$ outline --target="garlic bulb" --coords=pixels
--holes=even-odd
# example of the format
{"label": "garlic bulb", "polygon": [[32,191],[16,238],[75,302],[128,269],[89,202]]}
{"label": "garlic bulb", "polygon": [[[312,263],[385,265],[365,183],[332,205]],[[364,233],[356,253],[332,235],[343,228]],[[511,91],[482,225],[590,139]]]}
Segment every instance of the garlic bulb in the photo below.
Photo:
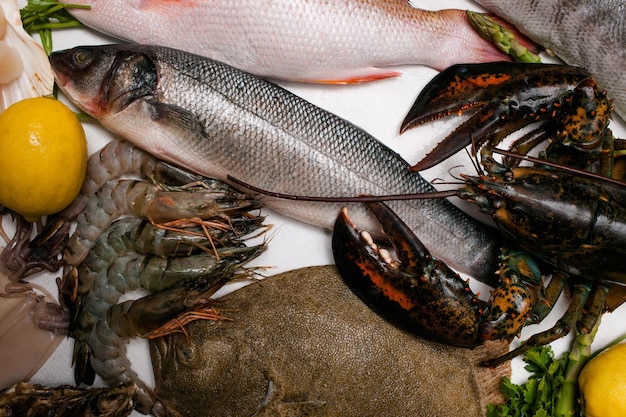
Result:
{"label": "garlic bulb", "polygon": [[17,0],[0,0],[0,112],[12,104],[25,98],[52,94],[53,82],[53,76],[47,56],[39,44],[23,29]]}

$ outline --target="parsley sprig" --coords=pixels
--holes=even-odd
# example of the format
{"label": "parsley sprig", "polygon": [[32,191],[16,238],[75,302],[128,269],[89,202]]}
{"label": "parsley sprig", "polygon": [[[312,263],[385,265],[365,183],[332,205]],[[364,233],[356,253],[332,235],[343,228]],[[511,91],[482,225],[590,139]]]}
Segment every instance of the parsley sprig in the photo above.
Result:
{"label": "parsley sprig", "polygon": [[555,359],[550,345],[529,350],[523,358],[527,364],[524,368],[532,374],[526,383],[519,385],[514,384],[509,378],[504,378],[501,385],[501,391],[507,400],[506,404],[496,406],[490,405],[486,417],[553,417],[556,401],[554,393],[559,391],[563,383],[567,361],[564,357],[560,360]]}
{"label": "parsley sprig", "polygon": [[[488,406],[487,417],[570,417],[579,416],[581,412],[579,399],[578,384],[578,375],[584,366],[592,356],[591,351],[591,346],[601,320],[599,318],[589,334],[579,334],[575,340],[570,351],[563,354],[561,358],[555,359],[552,349],[549,345],[531,349],[525,354],[523,360],[528,364],[524,367],[530,374],[528,381],[520,385],[516,385],[508,378],[503,378],[501,385],[501,390],[506,400],[505,404]],[[611,344],[618,343],[621,338]]]}
{"label": "parsley sprig", "polygon": [[30,34],[37,32],[39,33],[44,51],[49,55],[52,51],[52,40],[51,31],[54,29],[76,27],[82,24],[67,12],[66,8],[78,8],[89,9],[89,5],[66,4],[53,0],[28,0],[27,5],[20,10],[21,17],[24,29]]}

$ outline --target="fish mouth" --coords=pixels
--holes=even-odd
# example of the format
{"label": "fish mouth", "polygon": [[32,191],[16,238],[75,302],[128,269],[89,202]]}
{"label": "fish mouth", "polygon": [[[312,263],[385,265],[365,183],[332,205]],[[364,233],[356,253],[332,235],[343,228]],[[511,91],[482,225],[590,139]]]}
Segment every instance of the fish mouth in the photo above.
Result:
{"label": "fish mouth", "polygon": [[[169,377],[168,372],[165,372],[166,362],[172,358],[167,357],[170,355],[170,350],[171,336],[167,336],[156,339],[150,340],[150,351],[152,359],[153,364],[153,371],[155,375],[155,379],[161,379]],[[154,366],[156,363],[159,366]]]}
{"label": "fish mouth", "polygon": [[65,87],[68,83],[69,79],[69,73],[71,72],[71,68],[65,62],[61,53],[62,52],[53,52],[48,58],[51,65],[52,71],[57,84],[61,87]]}
{"label": "fish mouth", "polygon": [[169,334],[159,338],[150,340],[150,351],[152,359],[154,376],[156,380],[164,381],[169,380],[175,380],[178,373],[178,369],[176,357],[176,340],[173,334]]}
{"label": "fish mouth", "polygon": [[68,58],[68,51],[54,52],[48,57],[52,70],[56,84],[72,104],[94,117],[101,117],[105,116],[100,102],[94,98],[94,94],[83,94],[73,81],[72,75],[75,71],[71,64],[67,62]]}

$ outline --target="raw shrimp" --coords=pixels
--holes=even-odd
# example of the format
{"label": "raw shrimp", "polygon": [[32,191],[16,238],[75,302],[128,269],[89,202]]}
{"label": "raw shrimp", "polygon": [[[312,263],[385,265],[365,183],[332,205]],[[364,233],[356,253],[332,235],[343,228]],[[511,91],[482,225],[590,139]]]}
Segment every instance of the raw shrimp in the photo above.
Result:
{"label": "raw shrimp", "polygon": [[[89,334],[96,323],[109,308],[116,304],[122,295],[140,288],[153,292],[163,291],[193,280],[205,279],[226,274],[237,266],[255,257],[263,251],[264,245],[249,247],[231,237],[225,240],[231,246],[211,247],[207,235],[158,228],[141,218],[129,217],[117,221],[100,237],[77,270],[78,276],[65,278],[64,285],[70,285],[62,290],[65,302],[69,307],[73,318],[70,335],[75,338],[74,355],[76,383],[93,383],[93,373],[89,365],[91,351],[89,347]],[[261,226],[251,220],[250,224],[256,229]],[[76,289],[69,283],[76,282]]]}
{"label": "raw shrimp", "polygon": [[[128,174],[138,179],[145,179],[165,187],[170,186],[182,186],[193,183],[203,182],[208,185],[213,185],[219,182],[176,167],[163,161],[125,141],[113,139],[98,152],[90,156],[88,163],[86,177],[79,196],[71,205],[60,213],[62,217],[73,219],[84,209],[88,199],[94,195],[106,183]],[[220,183],[224,189],[228,188],[225,184]],[[219,184],[214,188],[219,189]]]}
{"label": "raw shrimp", "polygon": [[[237,193],[223,183],[192,174],[163,163],[136,149],[118,143],[107,147],[91,160],[89,182],[84,185],[81,200],[65,215],[76,218],[76,231],[65,248],[64,257],[65,264],[61,289],[62,298],[72,317],[70,335],[75,338],[74,357],[76,383],[93,383],[96,372],[111,386],[137,385],[139,409],[149,412],[153,402],[151,392],[133,370],[126,354],[127,337],[144,336],[144,331],[109,322],[110,315],[123,317],[130,311],[142,313],[145,317],[141,324],[142,329],[155,330],[176,316],[195,306],[207,304],[209,296],[238,272],[248,273],[242,265],[262,252],[266,245],[247,247],[243,241],[247,236],[263,227],[263,217],[249,212],[260,208],[253,196]],[[145,297],[117,304],[122,296],[138,289],[149,292]],[[121,153],[127,156],[124,163],[107,162],[101,167],[98,160],[109,161]],[[124,178],[107,179],[129,169],[133,171],[132,179]]]}
{"label": "raw shrimp", "polygon": [[215,191],[202,188],[188,189],[188,191],[164,191],[158,186],[148,182],[137,180],[108,181],[87,203],[84,210],[77,218],[77,228],[67,247],[64,258],[68,265],[78,265],[85,257],[97,239],[111,224],[116,219],[124,215],[131,215],[144,217],[155,223],[160,223],[182,219],[205,219],[214,218],[227,225],[229,216],[239,212],[245,212],[258,207],[258,203],[249,196],[228,191]]}
{"label": "raw shrimp", "polygon": [[[190,282],[186,285],[155,293],[139,299],[114,305],[101,318],[91,333],[89,341],[92,351],[91,364],[96,373],[102,377],[110,386],[125,386],[134,385],[138,386],[137,404],[136,409],[145,414],[150,413],[154,405],[153,391],[142,381],[134,371],[126,354],[126,348],[129,338],[146,335],[151,332],[156,331],[166,323],[179,314],[183,314],[193,308],[205,306],[210,303],[209,297],[231,278],[232,272],[223,274],[219,273],[213,275],[206,280]],[[205,315],[206,319],[218,319],[219,317],[212,315]]]}

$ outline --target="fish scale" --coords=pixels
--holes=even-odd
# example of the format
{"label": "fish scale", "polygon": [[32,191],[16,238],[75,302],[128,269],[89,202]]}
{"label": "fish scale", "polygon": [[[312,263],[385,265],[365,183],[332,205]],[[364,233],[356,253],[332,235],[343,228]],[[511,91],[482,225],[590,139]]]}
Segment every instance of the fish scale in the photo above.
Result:
{"label": "fish scale", "polygon": [[[435,189],[418,174],[409,170],[408,163],[395,152],[358,127],[310,103],[278,86],[219,62],[165,47],[129,45],[109,45],[96,47],[81,47],[54,53],[51,61],[59,86],[76,105],[100,120],[102,125],[142,148],[167,161],[204,175],[227,181],[229,175],[259,188],[286,194],[329,197],[352,196],[365,193],[374,195],[420,193]],[[461,271],[485,281],[493,280],[499,245],[491,232],[444,199],[394,202],[390,205],[420,237],[433,254],[449,262]],[[337,203],[306,202],[265,197],[261,200],[265,206],[280,213],[322,227],[331,229],[342,205]],[[352,204],[350,210],[355,222],[377,230],[375,221],[361,204]],[[90,65],[75,65],[76,59],[90,57]],[[101,91],[107,91],[112,100],[103,99]]]}

